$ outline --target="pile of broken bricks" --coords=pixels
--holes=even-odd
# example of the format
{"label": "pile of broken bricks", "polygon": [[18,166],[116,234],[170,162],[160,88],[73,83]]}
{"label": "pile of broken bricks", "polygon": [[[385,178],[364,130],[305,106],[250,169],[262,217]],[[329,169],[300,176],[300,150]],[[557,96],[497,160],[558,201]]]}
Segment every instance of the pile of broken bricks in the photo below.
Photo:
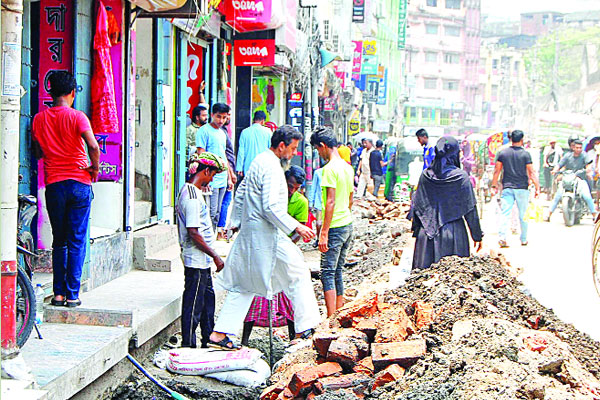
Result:
{"label": "pile of broken bricks", "polygon": [[[317,354],[314,362],[303,364],[296,363],[293,373],[281,374],[279,381],[264,390],[260,400],[273,400],[312,399],[327,392],[342,391],[360,398],[378,388],[402,378],[404,371],[425,355],[427,350],[426,341],[417,334],[419,330],[429,325],[434,319],[433,307],[427,303],[416,301],[411,308],[411,316],[400,306],[380,302],[377,293],[373,293],[347,304],[319,327],[312,338],[313,349]],[[288,366],[280,366],[274,376]]]}
{"label": "pile of broken bricks", "polygon": [[406,203],[397,203],[386,200],[376,200],[372,201],[364,200],[357,200],[353,203],[353,207],[357,211],[362,218],[366,218],[375,221],[386,220],[390,220],[402,218],[402,219],[406,218],[410,205]]}

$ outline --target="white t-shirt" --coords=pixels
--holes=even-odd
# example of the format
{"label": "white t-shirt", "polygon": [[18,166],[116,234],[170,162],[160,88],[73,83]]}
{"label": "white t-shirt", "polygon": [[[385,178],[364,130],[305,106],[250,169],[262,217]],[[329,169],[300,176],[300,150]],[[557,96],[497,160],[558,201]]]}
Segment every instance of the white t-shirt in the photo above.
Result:
{"label": "white t-shirt", "polygon": [[179,241],[182,252],[184,267],[205,269],[210,267],[212,258],[198,248],[188,233],[187,228],[197,228],[207,245],[212,247],[215,241],[214,231],[212,225],[209,208],[207,206],[200,190],[193,185],[186,182],[179,194],[176,207]]}

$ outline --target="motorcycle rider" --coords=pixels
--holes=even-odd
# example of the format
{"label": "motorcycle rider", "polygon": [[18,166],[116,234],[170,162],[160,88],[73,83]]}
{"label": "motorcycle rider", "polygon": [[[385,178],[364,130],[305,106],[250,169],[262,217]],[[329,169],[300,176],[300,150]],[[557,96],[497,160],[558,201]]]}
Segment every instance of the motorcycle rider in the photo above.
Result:
{"label": "motorcycle rider", "polygon": [[[578,187],[579,194],[588,206],[590,212],[595,220],[596,212],[594,202],[591,195],[589,186],[586,182],[586,178],[591,176],[591,165],[583,149],[583,145],[580,139],[574,139],[570,145],[572,151],[566,154],[552,172],[553,176],[560,171],[578,171],[577,175],[583,182]],[[549,213],[545,219],[546,222],[549,222],[551,215],[557,207],[562,198],[564,191],[561,184],[559,187],[550,207]]]}

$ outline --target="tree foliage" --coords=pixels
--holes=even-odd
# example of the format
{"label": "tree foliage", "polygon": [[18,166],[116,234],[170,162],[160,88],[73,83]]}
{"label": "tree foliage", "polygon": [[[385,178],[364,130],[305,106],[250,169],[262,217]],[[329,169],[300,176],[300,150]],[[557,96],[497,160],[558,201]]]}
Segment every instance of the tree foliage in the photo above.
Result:
{"label": "tree foliage", "polygon": [[600,48],[600,27],[592,27],[584,30],[574,29],[561,29],[539,38],[535,46],[526,53],[524,59],[529,78],[532,82],[535,81],[535,96],[542,96],[550,94],[553,88],[555,55],[558,49],[557,65],[557,93],[562,89],[574,84],[581,79],[584,50],[586,44],[593,44],[596,48]]}

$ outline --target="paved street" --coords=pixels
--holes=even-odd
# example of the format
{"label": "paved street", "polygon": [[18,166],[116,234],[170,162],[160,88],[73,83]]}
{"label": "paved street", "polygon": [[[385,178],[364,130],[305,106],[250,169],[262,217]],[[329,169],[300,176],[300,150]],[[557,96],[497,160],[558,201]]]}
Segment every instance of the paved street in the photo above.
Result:
{"label": "paved street", "polygon": [[[589,334],[596,340],[600,340],[600,296],[596,293],[592,279],[591,254],[591,239],[593,224],[590,216],[585,217],[580,225],[568,228],[564,225],[562,214],[557,210],[552,217],[551,222],[529,223],[529,246],[521,247],[518,235],[509,234],[508,241],[510,247],[502,250],[512,264],[523,268],[524,272],[519,278],[528,288],[533,296],[545,306],[553,309],[558,316],[566,322],[572,323],[579,329]],[[498,248],[497,221],[494,208],[495,200],[486,207],[482,223],[485,234],[484,241],[486,247]]]}

